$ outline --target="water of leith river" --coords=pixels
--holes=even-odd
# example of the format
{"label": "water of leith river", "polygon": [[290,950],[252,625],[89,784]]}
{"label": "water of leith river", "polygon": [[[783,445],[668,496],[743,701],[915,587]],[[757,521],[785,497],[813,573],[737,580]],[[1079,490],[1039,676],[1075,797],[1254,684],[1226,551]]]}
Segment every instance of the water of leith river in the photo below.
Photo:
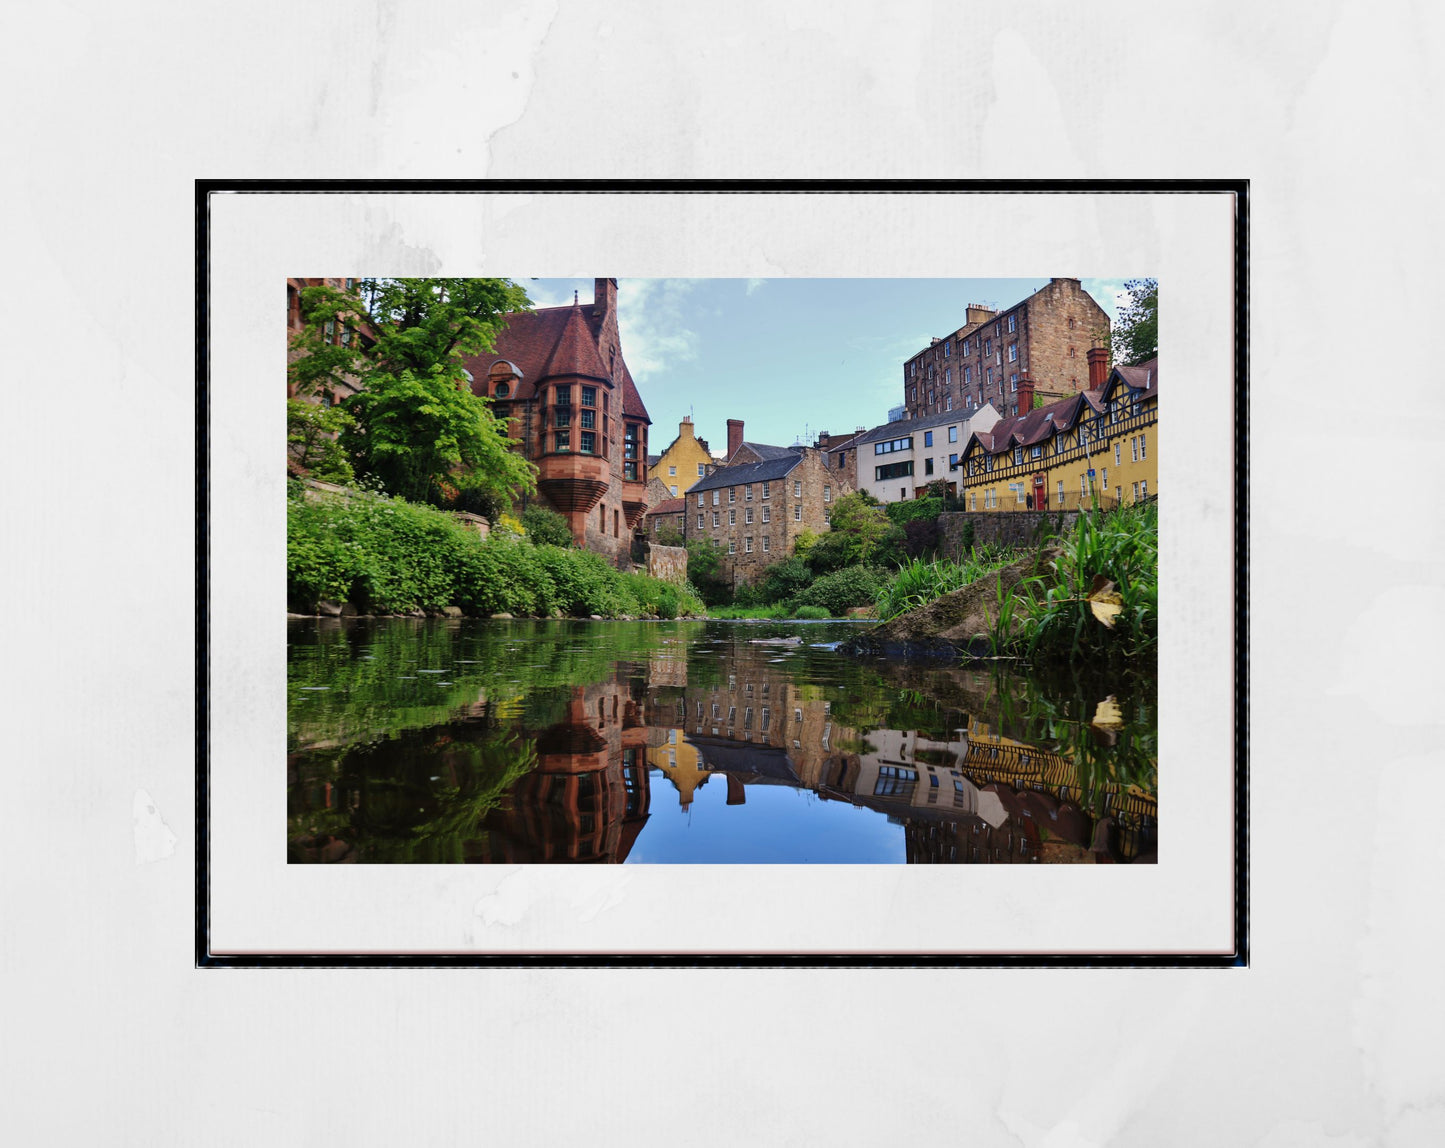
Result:
{"label": "water of leith river", "polygon": [[491,621],[386,619],[288,620],[288,857],[291,862],[530,863],[1152,863],[1157,849],[1157,746],[1154,678],[1029,674],[998,664],[977,668],[849,659],[834,648],[858,623],[679,621]]}

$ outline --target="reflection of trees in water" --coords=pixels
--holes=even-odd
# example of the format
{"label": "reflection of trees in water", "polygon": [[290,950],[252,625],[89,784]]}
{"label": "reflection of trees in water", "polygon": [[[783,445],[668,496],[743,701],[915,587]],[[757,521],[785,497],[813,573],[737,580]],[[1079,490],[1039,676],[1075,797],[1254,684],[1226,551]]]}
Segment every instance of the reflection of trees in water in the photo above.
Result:
{"label": "reflection of trees in water", "polygon": [[[296,861],[616,862],[625,860],[649,815],[649,764],[669,777],[682,808],[710,775],[724,774],[728,805],[745,804],[749,785],[785,785],[879,811],[903,826],[909,862],[960,863],[1152,859],[1157,830],[1157,755],[1151,683],[1028,678],[1002,670],[851,661],[826,650],[751,645],[762,627],[730,627],[725,639],[702,644],[658,628],[647,640],[586,650],[577,635],[539,625],[525,650],[510,626],[502,639],[458,649],[446,626],[418,627],[421,645],[409,645],[392,629],[366,646],[374,660],[358,662],[356,640],[340,627],[322,643],[340,663],[330,706],[300,720],[301,728],[368,740],[292,755],[289,854]],[[386,698],[376,663],[447,661],[478,665],[456,675],[471,703],[443,712],[450,724]],[[1092,724],[1098,702],[1110,694],[1120,699],[1118,723]],[[515,701],[498,703],[503,685]],[[359,710],[344,705],[360,693]]]}

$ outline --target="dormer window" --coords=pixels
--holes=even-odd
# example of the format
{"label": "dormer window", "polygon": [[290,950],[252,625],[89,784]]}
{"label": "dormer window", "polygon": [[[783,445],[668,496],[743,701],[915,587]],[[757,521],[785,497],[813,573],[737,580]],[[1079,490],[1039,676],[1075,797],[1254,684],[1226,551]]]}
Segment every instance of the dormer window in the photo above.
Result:
{"label": "dormer window", "polygon": [[510,396],[511,390],[509,382],[500,382],[496,384],[495,392],[495,396],[500,399],[504,399]]}

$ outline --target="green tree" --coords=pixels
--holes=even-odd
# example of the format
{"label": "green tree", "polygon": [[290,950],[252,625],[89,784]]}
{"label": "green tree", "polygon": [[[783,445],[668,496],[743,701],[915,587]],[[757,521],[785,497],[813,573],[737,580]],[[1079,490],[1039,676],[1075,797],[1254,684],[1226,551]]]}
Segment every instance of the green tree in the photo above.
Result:
{"label": "green tree", "polygon": [[810,558],[815,570],[822,571],[818,563],[820,552],[828,558],[830,566],[839,556],[845,559],[842,565],[865,564],[890,556],[889,551],[896,550],[902,536],[902,530],[894,524],[878,500],[865,492],[853,492],[838,500],[834,505],[830,518],[830,530],[812,548]]}
{"label": "green tree", "polygon": [[525,310],[531,305],[523,289],[507,279],[362,279],[351,292],[315,286],[301,292],[305,327],[291,343],[300,354],[290,366],[289,378],[300,394],[340,389],[343,382],[360,388],[342,404],[355,423],[340,438],[359,476],[376,480],[389,492],[412,501],[439,500],[443,482],[485,489],[506,500],[535,489],[535,469],[510,448],[517,445],[491,411],[489,401],[472,395],[462,360],[493,348],[507,312]]}
{"label": "green tree", "polygon": [[1129,295],[1129,301],[1122,306],[1109,334],[1109,346],[1111,361],[1118,365],[1136,365],[1158,356],[1158,284],[1156,279],[1126,280],[1125,288]]}
{"label": "green tree", "polygon": [[340,407],[329,407],[290,398],[287,403],[287,436],[291,457],[307,472],[319,480],[346,485],[354,482],[355,475],[345,452],[336,437],[354,423],[351,417]]}

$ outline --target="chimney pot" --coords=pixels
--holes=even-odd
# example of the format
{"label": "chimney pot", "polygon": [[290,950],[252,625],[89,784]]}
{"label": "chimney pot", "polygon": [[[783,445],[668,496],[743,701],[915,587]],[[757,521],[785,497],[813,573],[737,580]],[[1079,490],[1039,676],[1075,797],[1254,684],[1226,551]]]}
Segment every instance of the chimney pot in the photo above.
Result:
{"label": "chimney pot", "polygon": [[739,419],[727,419],[728,441],[728,455],[729,461],[743,443],[744,421]]}
{"label": "chimney pot", "polygon": [[1108,374],[1108,358],[1107,351],[1102,347],[1091,347],[1087,352],[1086,356],[1088,363],[1088,389],[1096,390],[1102,387],[1107,382]]}

